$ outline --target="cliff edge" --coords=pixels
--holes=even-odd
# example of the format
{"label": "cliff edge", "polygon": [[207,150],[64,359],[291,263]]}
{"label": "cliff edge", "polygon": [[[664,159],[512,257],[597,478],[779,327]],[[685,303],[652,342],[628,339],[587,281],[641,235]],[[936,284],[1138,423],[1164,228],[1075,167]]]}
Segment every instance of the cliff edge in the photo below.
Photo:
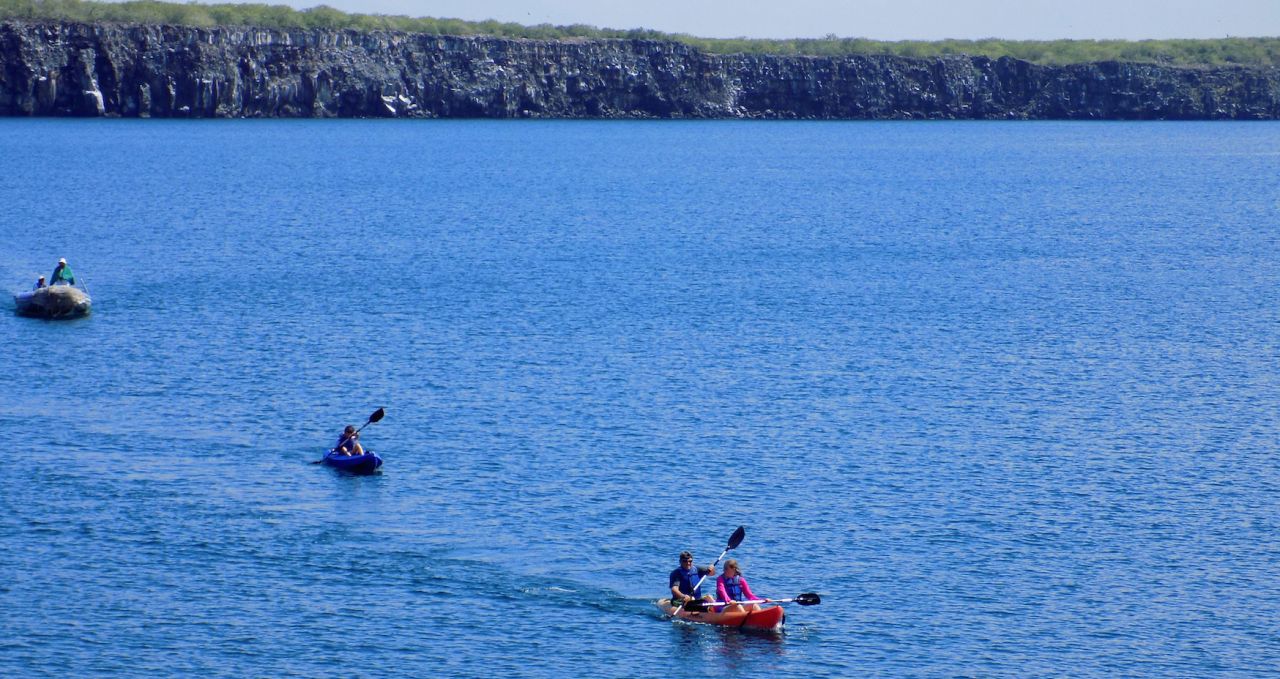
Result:
{"label": "cliff edge", "polygon": [[918,59],[887,56],[811,57],[707,54],[682,43],[635,40],[546,41],[339,30],[283,31],[250,28],[0,21],[0,116],[247,117],[731,118],[827,119],[1280,119],[1280,69],[1272,67],[1174,67],[1155,64],[1110,62],[1047,67],[1009,58],[953,57]]}

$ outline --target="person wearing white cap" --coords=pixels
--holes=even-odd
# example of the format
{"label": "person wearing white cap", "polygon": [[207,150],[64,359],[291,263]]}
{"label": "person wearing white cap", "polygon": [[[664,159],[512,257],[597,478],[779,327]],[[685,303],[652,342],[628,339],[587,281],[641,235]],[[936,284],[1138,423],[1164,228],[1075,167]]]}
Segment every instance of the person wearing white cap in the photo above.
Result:
{"label": "person wearing white cap", "polygon": [[50,285],[68,284],[75,285],[75,278],[73,273],[67,263],[65,258],[60,258],[59,262],[50,278]]}

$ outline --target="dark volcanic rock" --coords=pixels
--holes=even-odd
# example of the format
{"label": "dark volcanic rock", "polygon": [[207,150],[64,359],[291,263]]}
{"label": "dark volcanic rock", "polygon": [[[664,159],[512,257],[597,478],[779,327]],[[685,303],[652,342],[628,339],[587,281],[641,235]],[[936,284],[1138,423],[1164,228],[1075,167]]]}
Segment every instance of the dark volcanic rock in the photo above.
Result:
{"label": "dark volcanic rock", "polygon": [[279,31],[250,28],[196,28],[150,25],[0,22],[0,116],[298,117],[637,117],[877,119],[885,118],[1280,119],[1280,69],[1255,67],[1192,68],[1113,62],[1050,68],[1008,58],[960,57],[913,59],[886,56],[804,57],[709,55],[681,43],[646,41],[537,41],[352,31]]}

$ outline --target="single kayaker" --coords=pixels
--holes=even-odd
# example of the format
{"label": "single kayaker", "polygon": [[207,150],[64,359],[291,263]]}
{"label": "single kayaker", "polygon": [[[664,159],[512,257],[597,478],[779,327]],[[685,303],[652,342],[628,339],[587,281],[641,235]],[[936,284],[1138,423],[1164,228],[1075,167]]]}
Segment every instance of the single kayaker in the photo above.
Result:
{"label": "single kayaker", "polygon": [[[745,578],[743,578],[736,559],[729,559],[725,562],[723,574],[717,580],[717,593],[719,601],[734,602],[749,601],[757,599],[750,589]],[[756,610],[760,607],[754,603],[746,607],[739,605],[720,607],[720,610]],[[766,598],[763,602],[767,603],[771,600]]]}
{"label": "single kayaker", "polygon": [[672,571],[669,576],[669,585],[673,603],[685,602],[698,598],[708,601],[714,600],[710,595],[702,595],[700,586],[697,586],[699,579],[704,576],[710,577],[715,575],[714,565],[706,567],[695,567],[692,553],[685,551],[679,555],[679,567]]}
{"label": "single kayaker", "polygon": [[359,434],[353,425],[347,425],[334,448],[334,451],[343,453],[349,456],[364,454],[364,450],[358,440]]}
{"label": "single kayaker", "polygon": [[46,280],[44,276],[39,276],[32,290],[38,290],[46,287]]}
{"label": "single kayaker", "polygon": [[75,285],[75,278],[73,273],[67,263],[65,258],[60,258],[58,264],[55,268],[51,276],[49,285],[67,284],[71,285]]}

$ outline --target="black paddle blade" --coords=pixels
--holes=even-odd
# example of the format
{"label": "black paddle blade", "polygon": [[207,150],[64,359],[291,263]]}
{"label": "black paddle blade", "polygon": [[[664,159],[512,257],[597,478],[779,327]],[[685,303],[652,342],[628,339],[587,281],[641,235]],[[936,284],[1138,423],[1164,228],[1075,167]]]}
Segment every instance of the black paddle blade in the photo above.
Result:
{"label": "black paddle blade", "polygon": [[731,550],[737,548],[741,543],[745,537],[745,527],[739,526],[731,536],[729,539],[727,548]]}
{"label": "black paddle blade", "polygon": [[379,408],[368,418],[368,423],[375,423],[381,420],[385,416],[385,412],[383,408]]}
{"label": "black paddle blade", "polygon": [[821,599],[817,593],[802,593],[795,597],[795,603],[802,606],[811,606],[821,604]]}

